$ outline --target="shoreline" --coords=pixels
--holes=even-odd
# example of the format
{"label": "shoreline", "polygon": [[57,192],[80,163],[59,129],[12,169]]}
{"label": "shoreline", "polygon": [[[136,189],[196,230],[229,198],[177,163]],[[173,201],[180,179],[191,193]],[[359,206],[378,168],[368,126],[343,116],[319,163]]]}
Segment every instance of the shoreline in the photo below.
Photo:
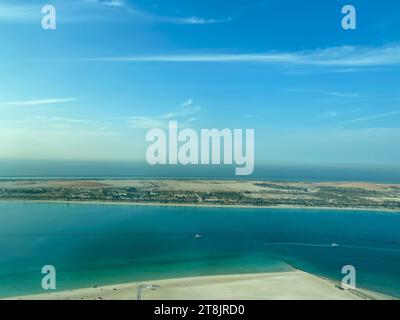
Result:
{"label": "shoreline", "polygon": [[0,201],[20,201],[61,203],[100,204],[177,207],[254,208],[315,209],[323,210],[400,212],[400,185],[386,184],[376,184],[361,182],[314,183],[304,182],[283,183],[268,181],[230,180],[161,180],[42,180],[20,181],[0,181]]}
{"label": "shoreline", "polygon": [[340,289],[333,281],[296,269],[292,271],[260,273],[204,276],[177,278],[126,283],[102,286],[96,286],[56,292],[35,294],[4,298],[2,300],[218,300],[222,299],[235,300],[274,300],[278,299],[299,300],[307,299],[346,300],[374,300],[387,299],[391,300],[396,298],[380,293],[361,289],[349,290]]}
{"label": "shoreline", "polygon": [[196,203],[189,203],[185,204],[179,203],[139,202],[129,202],[107,201],[102,201],[98,200],[94,201],[80,201],[74,200],[70,201],[64,200],[36,200],[14,199],[0,199],[0,203],[26,203],[59,204],[90,205],[97,205],[136,206],[141,207],[145,206],[156,207],[184,207],[205,208],[246,209],[277,209],[306,210],[315,211],[313,210],[334,211],[361,211],[389,213],[400,214],[400,210],[381,208],[366,208],[356,207],[352,208],[346,207],[347,208],[337,207],[323,207],[317,206],[313,207],[303,206],[279,205],[273,206],[238,205],[228,205]]}

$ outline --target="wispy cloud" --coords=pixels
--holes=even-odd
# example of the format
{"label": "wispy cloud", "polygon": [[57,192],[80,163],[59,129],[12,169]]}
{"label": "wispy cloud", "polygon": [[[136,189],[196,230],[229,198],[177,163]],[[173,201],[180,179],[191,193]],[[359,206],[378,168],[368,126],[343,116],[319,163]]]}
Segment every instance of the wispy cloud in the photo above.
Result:
{"label": "wispy cloud", "polygon": [[128,6],[126,2],[121,0],[84,0],[82,1],[90,4],[94,4],[106,6],[124,8],[128,8]]}
{"label": "wispy cloud", "polygon": [[332,96],[344,98],[359,98],[360,96],[360,94],[356,93],[347,93],[343,92],[327,91],[320,91],[320,93]]}
{"label": "wispy cloud", "polygon": [[22,114],[20,119],[0,119],[0,128],[9,131],[19,132],[22,130],[33,132],[45,132],[52,133],[59,132],[69,133],[86,132],[107,134],[114,135],[119,133],[119,127],[115,127],[111,122],[103,122],[92,119],[75,117],[51,116],[47,115],[27,116],[26,117]]}
{"label": "wispy cloud", "polygon": [[184,108],[189,107],[193,105],[193,100],[191,99],[189,99],[187,100],[180,105],[181,108]]}
{"label": "wispy cloud", "polygon": [[211,24],[224,23],[228,22],[232,20],[232,18],[230,17],[223,19],[207,19],[194,16],[186,18],[174,18],[176,24],[189,24],[196,25]]}
{"label": "wispy cloud", "polygon": [[116,62],[154,62],[195,63],[204,62],[213,63],[257,63],[287,65],[303,65],[329,67],[362,67],[379,66],[400,65],[400,44],[392,44],[392,45],[373,47],[351,46],[346,46],[312,50],[308,51],[288,52],[255,53],[251,54],[180,54],[158,55],[126,56],[120,57],[111,57],[93,58],[87,60],[91,61]]}
{"label": "wispy cloud", "polygon": [[194,117],[192,117],[202,109],[199,105],[195,105],[192,99],[188,99],[188,100],[182,103],[177,109],[172,112],[163,115],[157,116],[135,116],[129,118],[129,122],[133,127],[142,129],[163,128],[163,129],[168,128],[169,121],[176,120],[180,120],[180,125],[186,126],[198,119]]}
{"label": "wispy cloud", "polygon": [[34,99],[30,100],[14,101],[10,101],[0,102],[0,106],[11,107],[23,107],[40,106],[45,105],[58,104],[70,102],[73,102],[77,100],[76,98],[61,98],[56,99]]}
{"label": "wispy cloud", "polygon": [[208,24],[214,24],[228,22],[233,19],[230,17],[222,19],[212,19],[195,16],[183,17],[179,17],[160,15],[153,13],[148,12],[138,8],[138,7],[128,3],[128,2],[121,0],[83,0],[87,3],[94,4],[100,6],[110,7],[121,8],[125,10],[129,13],[154,22],[164,23],[179,24],[199,25]]}
{"label": "wispy cloud", "polygon": [[[221,19],[207,18],[195,16],[180,17],[161,15],[143,10],[132,4],[124,0],[71,0],[67,2],[55,2],[57,12],[63,13],[58,16],[62,22],[87,22],[99,20],[109,20],[113,17],[118,20],[129,19],[133,16],[143,20],[158,23],[198,25],[213,24],[222,23],[231,21],[231,17]],[[39,21],[42,17],[41,10],[43,4],[15,4],[11,2],[0,3],[0,22],[25,23],[31,23]],[[126,14],[124,16],[119,13],[117,9],[123,10]]]}
{"label": "wispy cloud", "polygon": [[351,124],[362,122],[364,122],[377,119],[385,118],[394,116],[398,116],[400,115],[400,111],[399,110],[395,110],[390,112],[372,115],[370,116],[361,117],[349,120],[344,121],[334,124],[335,127],[338,127],[346,125]]}
{"label": "wispy cloud", "polygon": [[41,13],[40,6],[34,5],[25,5],[5,3],[0,3],[0,21],[11,22],[31,22],[35,20],[40,21]]}
{"label": "wispy cloud", "polygon": [[34,119],[41,122],[43,122],[57,124],[66,124],[71,125],[78,124],[87,125],[92,124],[96,124],[96,121],[89,120],[76,118],[59,117],[51,116],[38,116]]}
{"label": "wispy cloud", "polygon": [[312,94],[319,94],[337,97],[344,98],[358,98],[362,96],[358,93],[352,92],[340,92],[336,91],[318,90],[298,89],[289,89],[286,91],[291,92],[296,92]]}

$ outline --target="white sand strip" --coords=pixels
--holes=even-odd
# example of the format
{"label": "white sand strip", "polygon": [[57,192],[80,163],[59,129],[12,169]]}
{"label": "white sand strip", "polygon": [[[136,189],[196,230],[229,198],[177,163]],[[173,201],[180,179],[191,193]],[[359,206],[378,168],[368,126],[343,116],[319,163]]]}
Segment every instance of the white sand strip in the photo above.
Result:
{"label": "white sand strip", "polygon": [[[366,297],[357,293],[341,290],[332,283],[309,273],[297,270],[288,272],[233,275],[210,276],[162,280],[131,283],[92,288],[79,289],[62,292],[58,292],[11,298],[13,299],[40,300],[137,300],[138,296],[144,300],[214,300],[218,299],[235,300],[254,300],[287,299],[294,300],[303,299],[318,300],[322,299],[335,300],[358,300]],[[369,297],[373,298],[373,293],[369,292]],[[377,299],[384,297],[376,295]]]}

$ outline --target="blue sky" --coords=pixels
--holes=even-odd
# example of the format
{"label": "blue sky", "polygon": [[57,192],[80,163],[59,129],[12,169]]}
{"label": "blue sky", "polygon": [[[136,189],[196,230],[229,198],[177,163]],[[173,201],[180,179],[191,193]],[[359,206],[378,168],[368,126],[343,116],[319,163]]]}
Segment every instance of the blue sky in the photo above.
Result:
{"label": "blue sky", "polygon": [[[255,128],[256,161],[260,163],[377,164],[400,164],[400,40],[399,1],[350,1],[328,0],[291,1],[253,0],[166,0],[162,1],[126,0],[13,1],[5,0],[0,3],[0,142],[0,159],[34,159],[144,161],[146,147],[145,136],[147,129],[165,125],[168,120],[177,120],[181,125],[196,128]],[[41,28],[41,6],[52,3],[57,8],[57,30],[45,31]],[[357,30],[342,30],[341,25],[341,7],[351,3],[357,10]]]}

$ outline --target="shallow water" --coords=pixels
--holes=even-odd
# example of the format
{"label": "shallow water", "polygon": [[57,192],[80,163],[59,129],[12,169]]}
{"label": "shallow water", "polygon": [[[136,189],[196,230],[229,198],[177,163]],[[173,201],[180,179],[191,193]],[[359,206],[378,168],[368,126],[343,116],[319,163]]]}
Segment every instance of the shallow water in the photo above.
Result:
{"label": "shallow water", "polygon": [[[355,211],[317,210],[169,207],[72,204],[47,204],[15,202],[2,202],[0,206],[0,297],[41,292],[41,268],[45,265],[55,265],[57,272],[57,290],[144,280],[216,274],[262,272],[290,270],[292,266],[339,281],[343,276],[340,271],[344,265],[354,265],[357,272],[357,286],[386,293],[400,298],[400,214],[390,213]],[[198,240],[193,236],[200,232],[204,237]],[[332,242],[338,243],[341,247],[331,247]]]}

